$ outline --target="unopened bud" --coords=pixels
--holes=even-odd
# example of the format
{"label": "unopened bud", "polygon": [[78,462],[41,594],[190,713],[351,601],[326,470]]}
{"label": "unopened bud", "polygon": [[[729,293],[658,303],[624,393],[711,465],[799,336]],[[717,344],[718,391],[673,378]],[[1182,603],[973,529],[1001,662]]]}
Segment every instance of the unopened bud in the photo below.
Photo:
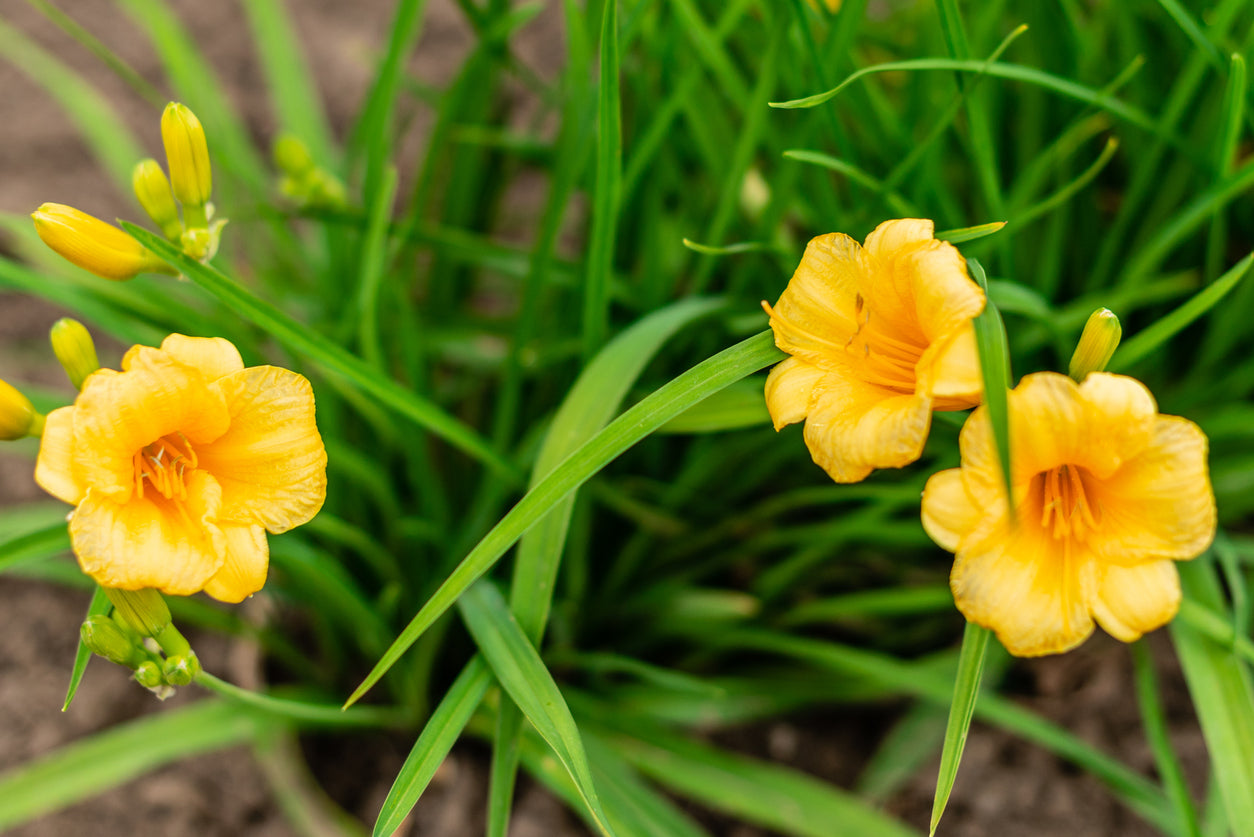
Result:
{"label": "unopened bud", "polygon": [[184,686],[190,684],[194,678],[201,670],[201,666],[195,654],[189,650],[187,654],[168,657],[165,661],[163,671],[165,681],[172,686]]}
{"label": "unopened bud", "polygon": [[82,625],[80,633],[83,644],[95,654],[120,665],[135,668],[147,659],[142,649],[106,616],[96,615],[88,618]]}
{"label": "unopened bud", "polygon": [[28,398],[21,392],[4,381],[0,379],[0,440],[9,441],[19,439],[29,435],[41,435],[44,423],[44,417],[36,411]]}
{"label": "unopened bud", "polygon": [[66,205],[45,202],[32,216],[38,235],[48,247],[75,265],[104,278],[114,280],[129,280],[142,272],[177,273],[126,232],[101,220]]}
{"label": "unopened bud", "polygon": [[167,605],[159,592],[152,588],[146,588],[135,591],[104,587],[106,594],[123,620],[140,635],[146,637],[154,637],[161,633],[171,622],[171,616]]}
{"label": "unopened bud", "polygon": [[135,669],[134,679],[141,685],[156,692],[166,686],[160,666],[156,663],[150,660],[138,665]]}
{"label": "unopened bud", "polygon": [[182,224],[169,181],[157,161],[152,159],[146,159],[137,164],[133,171],[132,184],[137,198],[144,209],[168,239],[177,240],[182,232]]}
{"label": "unopened bud", "polygon": [[71,318],[62,318],[55,323],[51,330],[50,337],[54,353],[71,381],[76,388],[81,389],[86,378],[100,368],[97,354],[92,337],[83,324]]}
{"label": "unopened bud", "polygon": [[273,148],[273,156],[276,167],[283,173],[294,178],[302,177],[314,169],[315,163],[306,145],[296,136],[289,134],[284,134],[275,141]]}
{"label": "unopened bud", "polygon": [[1103,371],[1112,357],[1120,342],[1122,331],[1118,317],[1108,309],[1102,308],[1093,312],[1086,324],[1069,366],[1069,374],[1077,383],[1081,382],[1092,372]]}
{"label": "unopened bud", "polygon": [[161,121],[162,138],[165,147],[173,194],[184,207],[188,227],[204,227],[207,223],[204,208],[211,196],[212,178],[205,134],[201,123],[191,110],[179,103],[170,102],[164,110]]}

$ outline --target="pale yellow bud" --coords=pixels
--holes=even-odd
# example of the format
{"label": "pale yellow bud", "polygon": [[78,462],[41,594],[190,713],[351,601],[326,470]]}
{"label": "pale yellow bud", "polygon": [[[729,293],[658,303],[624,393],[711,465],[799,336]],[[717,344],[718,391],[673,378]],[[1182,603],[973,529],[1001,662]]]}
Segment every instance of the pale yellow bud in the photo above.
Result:
{"label": "pale yellow bud", "polygon": [[146,588],[135,591],[104,587],[105,592],[121,619],[137,633],[145,637],[154,637],[161,633],[170,625],[171,617],[168,607],[159,591],[151,588]]}
{"label": "pale yellow bud", "polygon": [[66,205],[45,202],[32,216],[38,235],[48,247],[75,265],[104,278],[114,280],[130,279],[143,272],[177,273],[128,234],[115,226]]}
{"label": "pale yellow bud", "polygon": [[157,161],[152,159],[146,159],[137,164],[133,172],[132,183],[134,191],[141,205],[167,238],[177,240],[182,232],[182,224],[169,181]]}
{"label": "pale yellow bud", "polygon": [[210,161],[203,127],[191,110],[179,103],[172,102],[167,105],[161,119],[161,129],[174,197],[184,206],[186,224],[191,227],[204,227],[207,222],[204,208],[210,199],[212,184]]}
{"label": "pale yellow bud", "polygon": [[1087,322],[1069,366],[1069,375],[1077,382],[1081,382],[1092,372],[1103,371],[1117,348],[1121,339],[1122,330],[1118,317],[1108,309],[1102,308],[1093,312]]}
{"label": "pale yellow bud", "polygon": [[81,389],[86,377],[100,368],[97,354],[92,337],[85,327],[79,322],[70,318],[62,318],[55,323],[51,330],[50,337],[54,353],[73,384],[76,388]]}
{"label": "pale yellow bud", "polygon": [[28,398],[22,393],[3,380],[0,380],[0,440],[9,441],[19,439],[29,435],[38,435],[42,432],[44,417],[36,411]]}

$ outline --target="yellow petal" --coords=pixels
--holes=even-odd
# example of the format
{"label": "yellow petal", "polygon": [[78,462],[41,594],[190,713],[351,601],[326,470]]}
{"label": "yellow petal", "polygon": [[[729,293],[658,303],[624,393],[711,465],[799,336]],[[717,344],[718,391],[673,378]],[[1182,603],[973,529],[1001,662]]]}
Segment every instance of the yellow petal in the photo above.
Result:
{"label": "yellow petal", "polygon": [[932,241],[920,247],[908,257],[919,327],[929,343],[946,337],[965,326],[983,310],[985,302],[983,290],[968,276],[965,261],[953,245],[943,241]]}
{"label": "yellow petal", "polygon": [[957,552],[964,538],[975,531],[982,520],[983,512],[964,486],[960,467],[942,471],[932,475],[925,486],[922,499],[922,523],[926,532],[939,546],[951,552]]}
{"label": "yellow petal", "polygon": [[76,505],[86,496],[87,488],[76,475],[73,464],[74,436],[74,407],[62,407],[47,414],[35,470],[35,481],[46,491],[64,502]]}
{"label": "yellow petal", "polygon": [[136,345],[128,351],[122,361],[122,369],[143,368],[155,363],[158,369],[170,359],[199,370],[207,381],[211,382],[228,374],[242,370],[244,365],[239,352],[233,344],[222,338],[206,338],[190,337],[179,334],[170,334],[163,341],[160,349]]}
{"label": "yellow petal", "polygon": [[1181,596],[1178,574],[1172,560],[1162,560],[1135,567],[1108,566],[1104,569],[1092,607],[1095,618],[1105,631],[1121,641],[1132,642],[1144,634],[1169,622],[1177,612]]}
{"label": "yellow petal", "polygon": [[934,222],[927,219],[896,219],[883,222],[866,237],[865,248],[873,259],[884,261],[894,258],[902,252],[934,239]]}
{"label": "yellow petal", "polygon": [[166,500],[153,491],[119,504],[91,489],[73,514],[70,525],[72,547],[83,570],[102,586],[132,590],[151,587],[172,595],[189,595],[198,591],[221,566],[225,549],[224,537],[215,523],[221,500],[221,491],[213,478],[201,471],[190,472],[187,482],[188,499],[181,504]]}
{"label": "yellow petal", "polygon": [[200,372],[179,362],[159,351],[149,349],[143,356],[144,360],[127,371],[99,370],[87,379],[76,403],[74,459],[83,483],[119,502],[125,502],[131,495],[134,480],[133,457],[136,452],[165,435],[182,432],[195,446],[209,442],[224,433],[231,420],[222,394],[208,385]]}
{"label": "yellow petal", "polygon": [[1101,560],[1125,566],[1161,559],[1191,559],[1210,546],[1216,529],[1216,508],[1207,468],[1207,439],[1193,422],[1174,416],[1157,416],[1152,440],[1139,455],[1127,461],[1109,478],[1094,482],[1092,500],[1101,513],[1100,526],[1089,538],[1089,546]]}
{"label": "yellow petal", "polygon": [[825,373],[822,369],[797,358],[788,358],[775,366],[768,376],[765,387],[765,400],[776,430],[804,419],[808,410],[813,389]]}
{"label": "yellow petal", "polygon": [[865,292],[869,267],[865,255],[857,242],[846,235],[834,233],[817,237],[810,241],[800,263],[783,294],[770,313],[777,346],[788,353],[801,357],[810,363],[825,368],[829,367],[829,358],[842,356],[857,327],[859,312],[858,298]]}
{"label": "yellow petal", "polygon": [[813,458],[836,482],[858,482],[876,468],[903,467],[919,458],[928,434],[931,412],[929,399],[919,395],[906,395],[861,381],[849,368],[826,374],[816,385],[809,414],[805,426],[805,440]]}
{"label": "yellow petal", "polygon": [[918,389],[934,397],[938,403],[934,404],[934,409],[963,409],[980,404],[983,388],[982,374],[978,356],[973,325],[968,321],[966,325],[930,345],[921,358],[916,368]]}
{"label": "yellow petal", "polygon": [[1087,417],[1083,430],[1084,459],[1076,462],[1088,468],[1096,477],[1103,478],[1114,472],[1125,461],[1139,454],[1151,442],[1157,417],[1157,406],[1149,390],[1140,382],[1132,378],[1103,372],[1090,373],[1077,390],[1086,407]]}
{"label": "yellow petal", "polygon": [[264,529],[257,525],[228,525],[221,526],[226,542],[225,559],[221,567],[204,585],[204,592],[221,602],[238,603],[262,588],[266,580],[268,565],[268,545]]}
{"label": "yellow petal", "polygon": [[1078,645],[1092,632],[1093,624],[1089,609],[1094,587],[1094,563],[1087,554],[1071,554],[1030,521],[1023,521],[1011,532],[1004,525],[986,526],[966,540],[957,555],[951,575],[951,586],[958,608],[969,620],[995,631],[1002,644],[1015,656],[1034,656],[1065,651]]}
{"label": "yellow petal", "polygon": [[209,470],[223,486],[223,519],[236,523],[259,524],[275,534],[311,520],[324,503],[326,488],[326,454],[315,423],[313,392],[307,380],[294,372],[270,366],[251,367],[224,377],[213,385],[224,394],[231,418],[229,430],[212,444],[197,449],[200,468]]}

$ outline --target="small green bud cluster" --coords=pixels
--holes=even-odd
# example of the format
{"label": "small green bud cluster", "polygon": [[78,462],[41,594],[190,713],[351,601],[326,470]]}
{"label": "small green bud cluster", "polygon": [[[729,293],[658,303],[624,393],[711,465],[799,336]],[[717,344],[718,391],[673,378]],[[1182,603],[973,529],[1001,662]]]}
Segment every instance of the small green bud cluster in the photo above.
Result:
{"label": "small green bud cluster", "polygon": [[302,209],[314,209],[333,210],[343,209],[346,203],[346,191],[342,182],[326,170],[317,165],[305,144],[298,138],[288,133],[276,139],[273,148],[274,163],[280,172],[279,190],[289,200]]}
{"label": "small green bud cluster", "polygon": [[105,588],[105,592],[114,607],[109,615],[93,615],[84,622],[80,632],[83,644],[95,654],[134,671],[134,679],[163,700],[174,693],[174,687],[188,685],[202,671],[197,656],[172,623],[168,608],[159,591],[148,589],[133,591]]}

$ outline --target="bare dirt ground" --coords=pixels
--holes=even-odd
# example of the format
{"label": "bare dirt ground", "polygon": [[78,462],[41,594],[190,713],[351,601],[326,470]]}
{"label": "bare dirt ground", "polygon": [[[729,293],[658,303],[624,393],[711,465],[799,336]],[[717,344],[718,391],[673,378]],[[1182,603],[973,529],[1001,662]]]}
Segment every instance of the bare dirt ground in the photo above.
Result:
{"label": "bare dirt ground", "polygon": [[[70,712],[59,712],[87,595],[5,575],[0,584],[0,772],[90,733],[197,698],[191,689],[162,705],[126,679],[122,670],[95,661]],[[1114,801],[1095,779],[1033,746],[976,723],[941,833],[974,837],[1081,837],[1088,835],[1150,835],[1156,832]],[[238,748],[187,760],[9,832],[24,837],[75,835],[294,835],[251,751]],[[104,218],[128,212],[129,201],[110,186],[55,103],[13,67],[0,63],[0,212],[28,212],[45,200],[70,202]],[[1100,636],[1072,655],[1018,664],[1011,675],[1012,687],[1024,704],[1048,716],[1114,756],[1153,776],[1152,760],[1140,726],[1127,650]],[[391,3],[380,0],[288,0],[336,131],[348,124],[366,87],[374,57],[387,36]],[[759,756],[771,757],[849,787],[879,739],[864,716],[796,719],[739,731],[726,739]],[[316,738],[302,744],[332,798],[366,824],[371,822],[411,742],[377,739]],[[174,0],[174,6],[229,85],[260,142],[274,131],[242,13],[236,3]],[[484,752],[467,746],[454,751],[411,818],[407,833],[432,837],[468,837],[482,832],[486,761]],[[46,329],[62,313],[33,300],[0,295],[0,378],[62,386],[62,372],[47,362]],[[143,140],[159,148],[156,114],[99,64],[19,0],[3,0],[3,18],[93,77],[105,97],[120,108]],[[160,68],[139,33],[110,0],[62,0],[63,7],[149,79],[159,84]],[[1153,642],[1166,685],[1171,733],[1199,799],[1206,779],[1206,751],[1166,638]],[[413,70],[433,83],[447,80],[470,38],[452,1],[433,2]],[[518,837],[560,837],[587,833],[551,797],[524,783],[511,835]],[[933,762],[885,807],[916,827],[926,830],[936,767]],[[0,450],[0,506],[40,496],[30,476],[30,459]],[[547,12],[524,31],[518,52],[542,71],[561,28]],[[211,670],[231,672],[239,668],[238,650],[205,636],[196,643]],[[713,818],[706,823],[718,837],[769,837],[763,830]]]}

